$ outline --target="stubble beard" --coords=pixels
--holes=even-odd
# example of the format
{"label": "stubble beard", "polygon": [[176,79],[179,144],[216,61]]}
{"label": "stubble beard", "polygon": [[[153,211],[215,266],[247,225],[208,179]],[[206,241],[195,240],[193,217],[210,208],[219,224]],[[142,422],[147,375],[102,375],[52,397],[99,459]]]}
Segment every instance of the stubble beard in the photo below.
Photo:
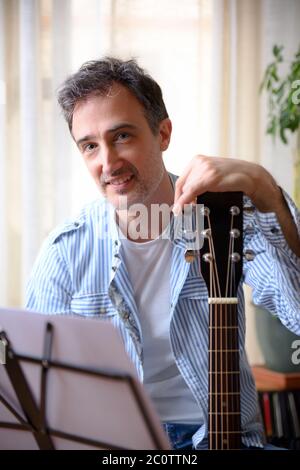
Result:
{"label": "stubble beard", "polygon": [[165,169],[161,157],[151,155],[149,158],[150,165],[145,170],[146,176],[148,172],[149,177],[142,177],[135,167],[134,176],[135,180],[133,189],[129,190],[118,190],[114,187],[114,194],[111,198],[107,190],[107,184],[102,181],[99,182],[100,190],[102,194],[117,210],[128,209],[135,204],[143,204],[148,205],[161,183],[164,175]]}

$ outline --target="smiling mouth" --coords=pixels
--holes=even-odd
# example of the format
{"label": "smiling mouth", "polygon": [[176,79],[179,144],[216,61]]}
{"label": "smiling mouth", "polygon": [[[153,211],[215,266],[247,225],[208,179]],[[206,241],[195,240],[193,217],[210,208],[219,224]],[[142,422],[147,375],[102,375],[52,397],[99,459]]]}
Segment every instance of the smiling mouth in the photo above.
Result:
{"label": "smiling mouth", "polygon": [[115,187],[123,186],[130,182],[134,177],[134,176],[132,173],[131,175],[119,177],[105,183],[108,185],[117,186]]}

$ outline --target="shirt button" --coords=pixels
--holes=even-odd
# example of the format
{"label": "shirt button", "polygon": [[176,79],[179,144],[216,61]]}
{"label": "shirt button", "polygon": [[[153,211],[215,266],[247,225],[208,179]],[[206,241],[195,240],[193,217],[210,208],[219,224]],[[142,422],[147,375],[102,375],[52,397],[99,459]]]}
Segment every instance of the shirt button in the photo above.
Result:
{"label": "shirt button", "polygon": [[100,313],[102,314],[106,313],[106,309],[104,308],[100,308]]}
{"label": "shirt button", "polygon": [[275,234],[279,232],[279,229],[276,227],[272,227],[270,231],[271,231],[271,233]]}
{"label": "shirt button", "polygon": [[129,314],[130,313],[126,312],[123,314],[123,318],[126,320],[130,319],[129,318]]}

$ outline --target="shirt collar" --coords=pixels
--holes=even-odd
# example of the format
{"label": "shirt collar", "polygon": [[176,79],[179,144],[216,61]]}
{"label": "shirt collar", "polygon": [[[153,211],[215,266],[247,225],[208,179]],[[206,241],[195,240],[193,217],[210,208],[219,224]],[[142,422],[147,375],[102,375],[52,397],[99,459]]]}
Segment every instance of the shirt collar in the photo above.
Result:
{"label": "shirt collar", "polygon": [[[180,249],[184,252],[188,250],[189,248],[188,240],[184,237],[184,233],[180,225],[182,221],[179,217],[175,217],[172,213],[169,228],[169,237],[174,246]],[[108,233],[112,240],[113,244],[113,249],[114,253],[118,253],[120,249],[121,243],[121,238],[124,236],[120,230],[117,224],[115,215],[116,215],[115,207],[111,205],[107,200],[106,202],[107,206],[108,218]],[[169,175],[172,186],[175,187],[175,183],[178,177],[172,173],[168,173]]]}

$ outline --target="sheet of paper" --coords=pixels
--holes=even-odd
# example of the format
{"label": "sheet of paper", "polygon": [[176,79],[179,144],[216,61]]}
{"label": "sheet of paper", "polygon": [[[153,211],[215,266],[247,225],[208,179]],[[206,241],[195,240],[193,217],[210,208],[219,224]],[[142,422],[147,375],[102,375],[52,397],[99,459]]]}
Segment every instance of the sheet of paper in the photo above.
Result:
{"label": "sheet of paper", "polygon": [[[170,449],[169,444],[161,426],[160,421],[147,394],[138,380],[135,369],[126,352],[121,338],[118,332],[110,322],[92,317],[81,317],[74,315],[46,315],[26,311],[1,308],[0,313],[0,326],[6,333],[16,354],[39,357],[43,356],[45,329],[48,321],[53,327],[52,360],[80,367],[126,374],[133,378],[135,394],[127,381],[105,378],[52,367],[48,370],[47,383],[46,417],[48,428],[130,449]],[[37,449],[37,445],[30,432],[25,431],[0,429],[0,449]],[[40,388],[41,366],[21,361],[22,368],[37,403],[40,404]],[[23,418],[24,415],[9,380],[4,366],[0,364],[0,392]],[[87,449],[92,447],[52,436],[55,449]],[[17,422],[16,418],[0,403],[0,421]]]}

